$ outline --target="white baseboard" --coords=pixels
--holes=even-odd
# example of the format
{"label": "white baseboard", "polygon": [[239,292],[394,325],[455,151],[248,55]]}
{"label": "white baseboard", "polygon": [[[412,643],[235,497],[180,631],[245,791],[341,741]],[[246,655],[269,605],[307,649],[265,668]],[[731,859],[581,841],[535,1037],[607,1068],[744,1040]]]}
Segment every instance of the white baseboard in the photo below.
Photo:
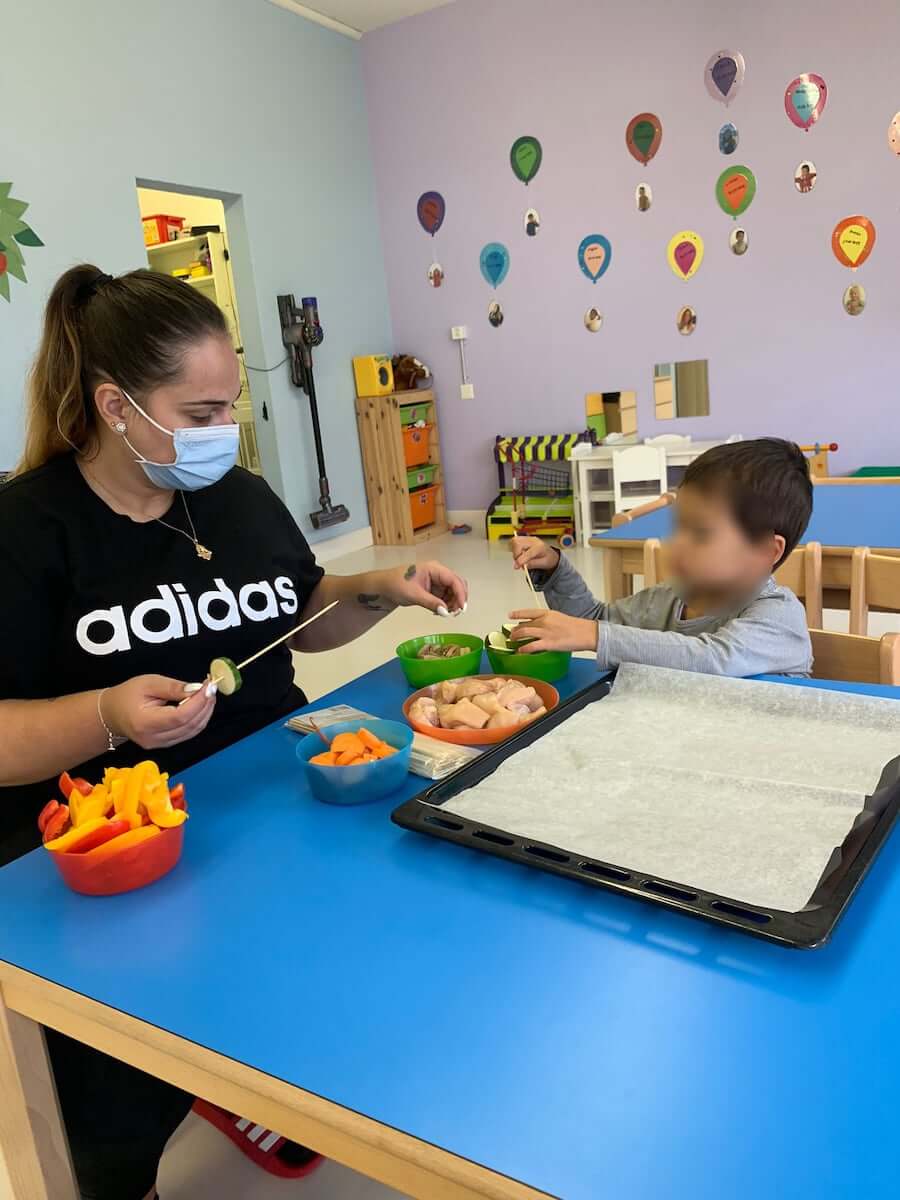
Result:
{"label": "white baseboard", "polygon": [[469,524],[475,536],[485,537],[485,522],[486,510],[448,510],[447,516],[450,524]]}
{"label": "white baseboard", "polygon": [[312,543],[311,547],[318,563],[323,563],[353,552],[371,547],[374,543],[371,526],[366,526],[360,529]]}

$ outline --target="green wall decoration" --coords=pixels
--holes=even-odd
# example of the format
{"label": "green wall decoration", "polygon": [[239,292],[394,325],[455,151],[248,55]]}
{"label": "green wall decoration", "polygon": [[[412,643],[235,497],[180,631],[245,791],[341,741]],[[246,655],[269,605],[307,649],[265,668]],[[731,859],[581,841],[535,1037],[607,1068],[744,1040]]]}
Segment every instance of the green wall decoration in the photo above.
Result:
{"label": "green wall decoration", "polygon": [[0,182],[0,293],[6,301],[10,302],[10,274],[23,282],[27,282],[24,256],[20,247],[40,247],[44,244],[31,227],[21,219],[29,204],[11,197],[12,184],[8,182]]}

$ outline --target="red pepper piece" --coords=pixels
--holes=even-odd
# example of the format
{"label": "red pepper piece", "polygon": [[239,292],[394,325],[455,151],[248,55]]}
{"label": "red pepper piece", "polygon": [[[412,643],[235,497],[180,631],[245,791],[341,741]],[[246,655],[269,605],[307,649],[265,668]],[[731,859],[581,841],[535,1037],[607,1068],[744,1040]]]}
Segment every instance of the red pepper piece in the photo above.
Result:
{"label": "red pepper piece", "polygon": [[179,783],[169,791],[169,796],[172,807],[177,810],[186,811],[185,790],[183,783]]}
{"label": "red pepper piece", "polygon": [[38,816],[37,823],[39,830],[42,834],[50,818],[53,814],[60,806],[59,802],[55,799],[51,799],[44,807]]}
{"label": "red pepper piece", "polygon": [[93,790],[93,785],[80,778],[72,778],[67,772],[63,772],[59,779],[59,786],[62,793],[66,800],[68,800],[73,790],[76,790],[85,796],[89,796]]}
{"label": "red pepper piece", "polygon": [[69,824],[69,810],[67,805],[59,805],[46,822],[42,834],[42,839],[44,843],[54,840],[64,833]]}
{"label": "red pepper piece", "polygon": [[110,820],[106,825],[91,831],[68,847],[67,853],[83,854],[129,831],[131,827],[130,822],[126,819]]}

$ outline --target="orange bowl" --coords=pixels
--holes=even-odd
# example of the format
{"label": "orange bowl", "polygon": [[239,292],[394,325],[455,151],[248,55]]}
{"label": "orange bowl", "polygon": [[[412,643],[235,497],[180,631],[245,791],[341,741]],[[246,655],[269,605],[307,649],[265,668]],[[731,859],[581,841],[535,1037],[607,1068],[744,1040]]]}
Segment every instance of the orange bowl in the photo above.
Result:
{"label": "orange bowl", "polygon": [[[412,720],[409,715],[410,708],[414,701],[422,697],[433,698],[438,685],[433,685],[418,690],[408,697],[403,706],[403,715],[415,731],[443,741],[468,746],[482,746],[498,743],[525,726],[527,721],[515,726],[498,729],[469,730],[445,729]],[[492,673],[470,676],[466,679],[485,679],[502,678],[515,681],[533,687],[549,712],[559,704],[559,693],[552,685],[540,680],[523,676]]]}
{"label": "orange bowl", "polygon": [[108,896],[135,890],[155,882],[174,868],[181,856],[183,846],[184,824],[161,831],[158,835],[109,857],[92,862],[88,855],[48,851],[65,884],[72,890],[85,895]]}

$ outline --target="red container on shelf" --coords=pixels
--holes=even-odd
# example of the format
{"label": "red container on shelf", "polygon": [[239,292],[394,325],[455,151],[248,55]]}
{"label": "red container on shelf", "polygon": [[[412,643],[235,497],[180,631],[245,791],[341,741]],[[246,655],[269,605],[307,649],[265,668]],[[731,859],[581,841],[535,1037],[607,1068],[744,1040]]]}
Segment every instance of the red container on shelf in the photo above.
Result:
{"label": "red container on shelf", "polygon": [[185,224],[185,218],[166,214],[153,214],[141,217],[145,243],[146,247],[162,244],[176,239],[178,233]]}
{"label": "red container on shelf", "polygon": [[404,427],[402,432],[406,467],[412,467],[427,463],[429,456],[429,437],[431,425],[427,424],[423,426],[414,426]]}
{"label": "red container on shelf", "polygon": [[162,830],[158,835],[112,855],[92,860],[90,855],[48,851],[66,885],[77,893],[94,896],[108,896],[128,892],[151,884],[172,870],[180,859],[183,847],[184,825]]}
{"label": "red container on shelf", "polygon": [[413,490],[409,496],[412,524],[414,530],[433,524],[436,518],[436,504],[437,484]]}

